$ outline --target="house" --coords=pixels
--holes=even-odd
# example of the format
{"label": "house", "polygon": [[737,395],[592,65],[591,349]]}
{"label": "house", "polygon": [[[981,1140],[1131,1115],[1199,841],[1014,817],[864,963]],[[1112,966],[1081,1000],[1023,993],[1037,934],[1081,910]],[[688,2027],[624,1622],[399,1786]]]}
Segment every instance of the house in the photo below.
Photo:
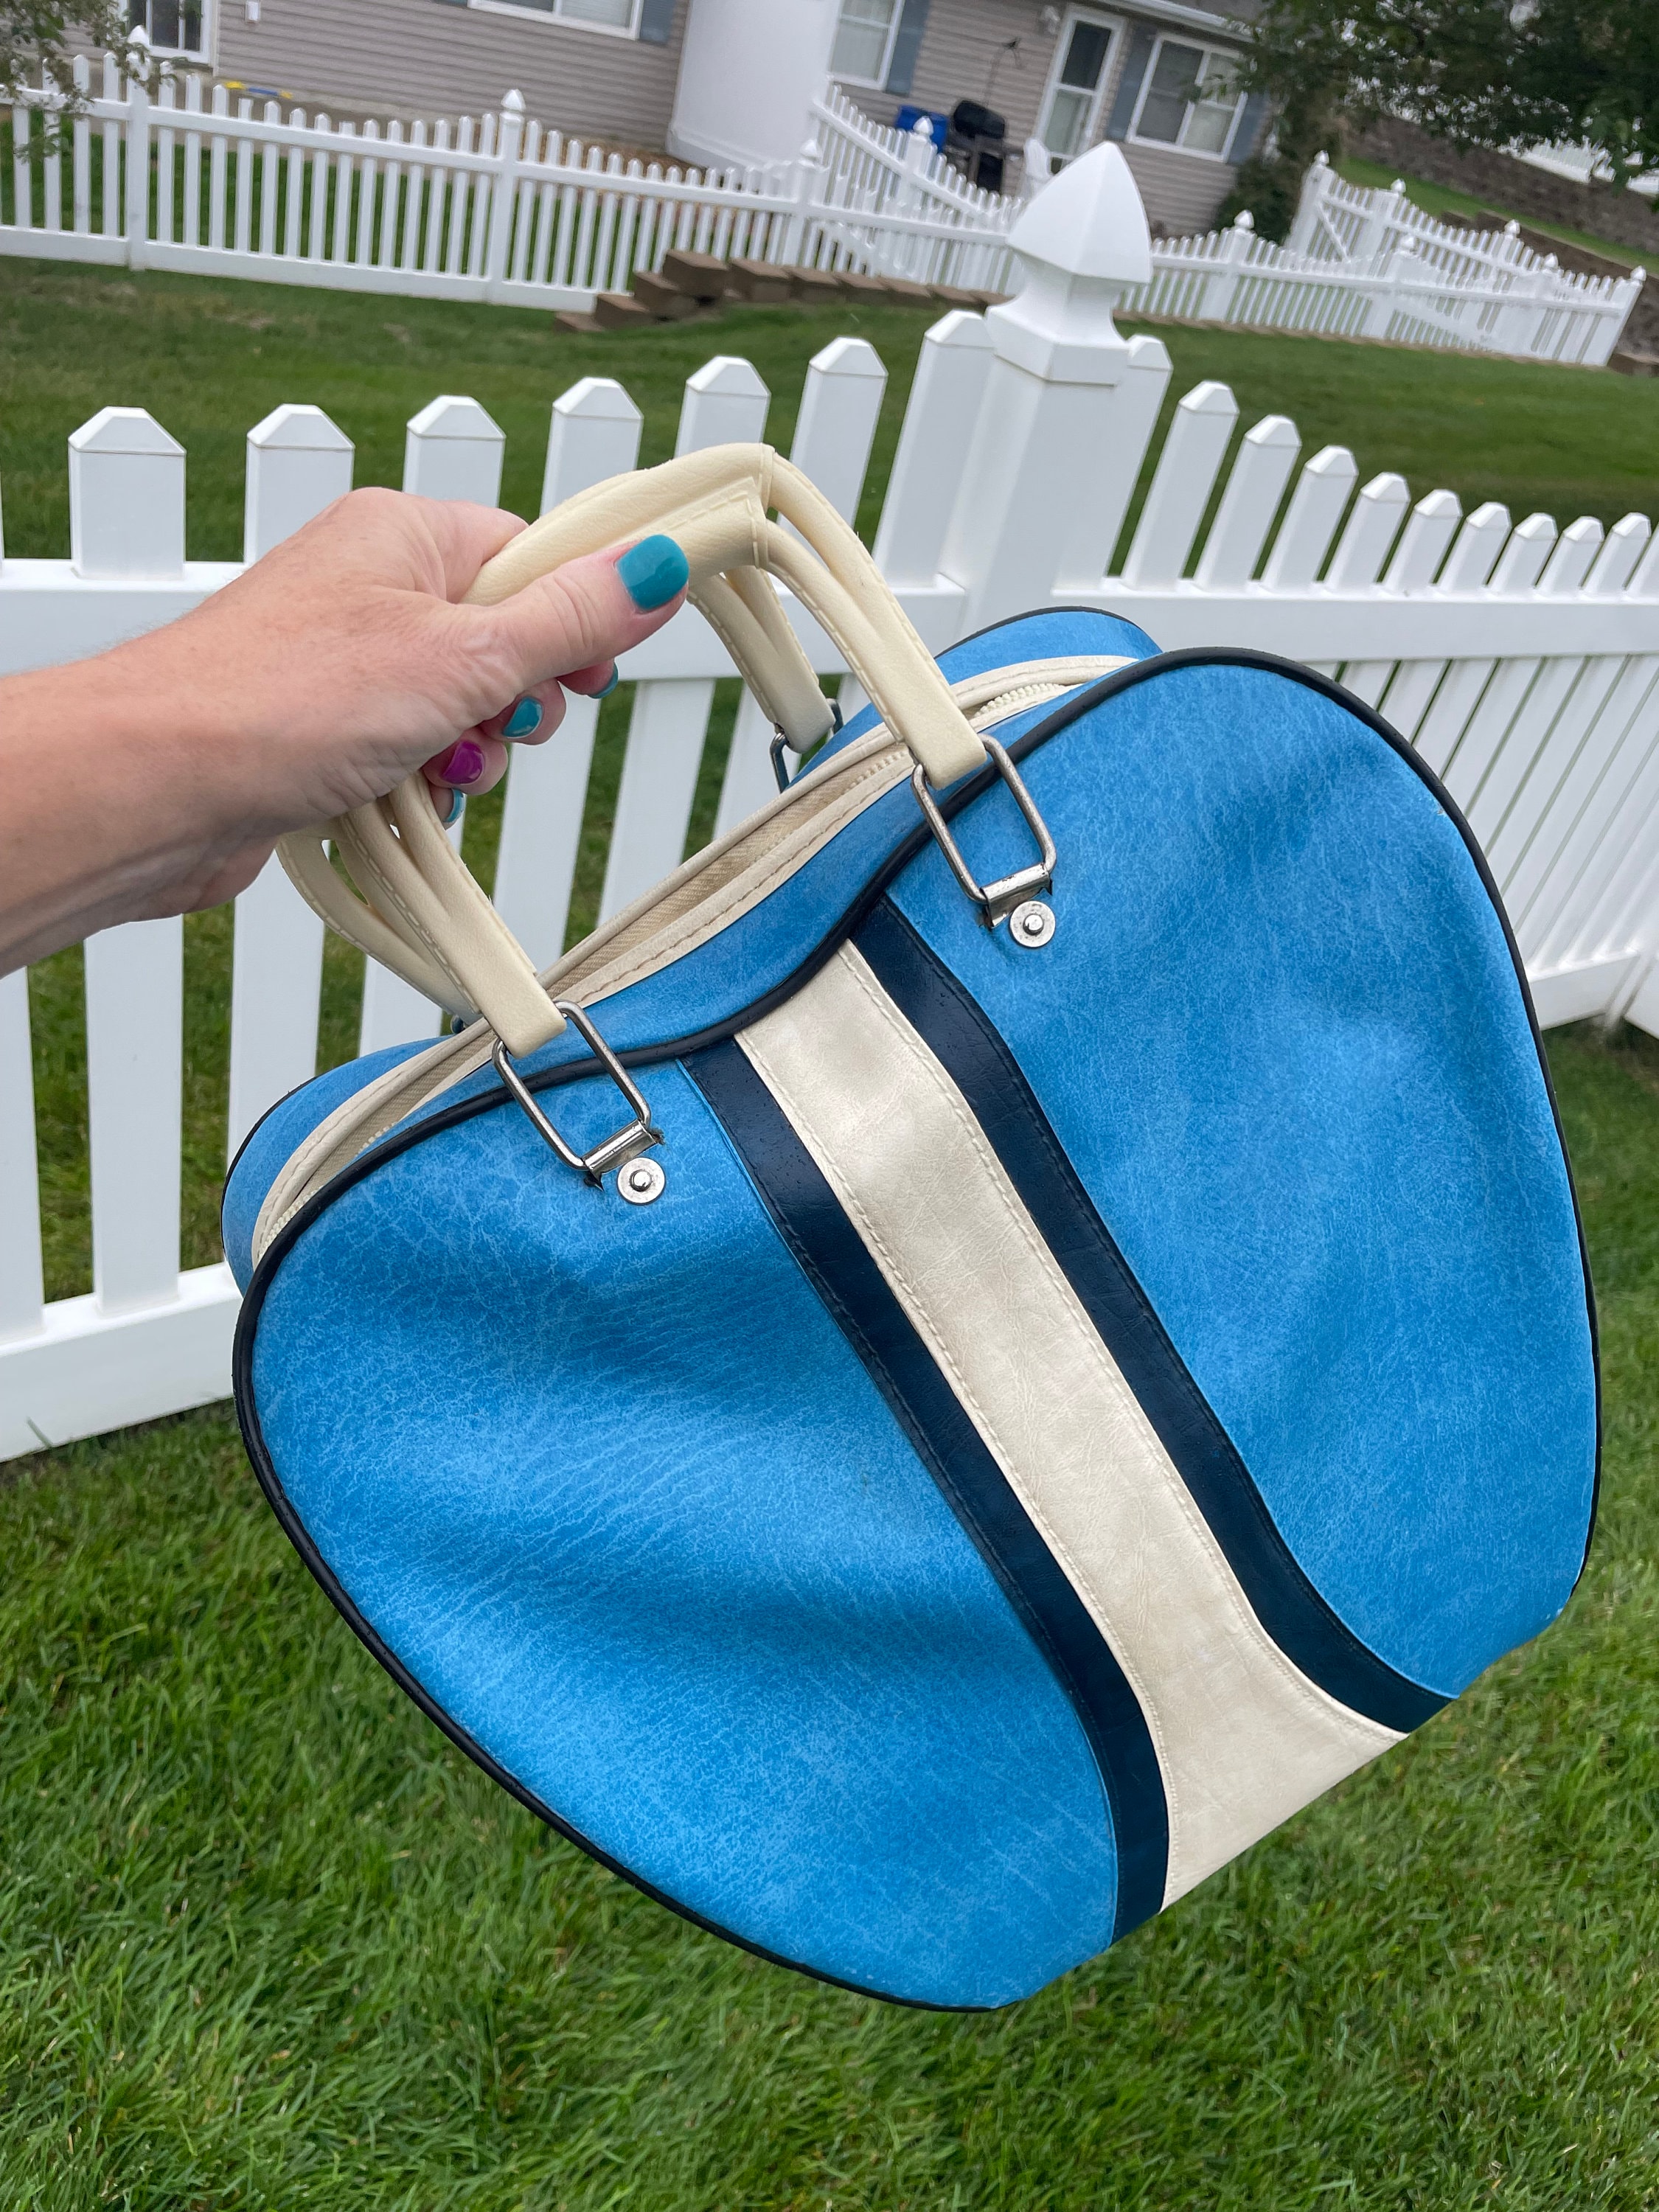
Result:
{"label": "house", "polygon": [[833,80],[875,121],[890,125],[904,107],[944,115],[969,100],[1004,118],[1010,155],[1035,137],[1063,161],[1108,135],[1121,143],[1153,225],[1170,234],[1208,228],[1263,126],[1264,104],[1232,88],[1246,0],[1232,14],[1179,0],[1134,0],[1124,6],[1057,0],[132,0],[155,49],[248,89],[349,116],[476,113],[496,106],[508,86],[521,89],[532,116],[570,135],[707,164],[789,160],[811,131],[811,101]]}

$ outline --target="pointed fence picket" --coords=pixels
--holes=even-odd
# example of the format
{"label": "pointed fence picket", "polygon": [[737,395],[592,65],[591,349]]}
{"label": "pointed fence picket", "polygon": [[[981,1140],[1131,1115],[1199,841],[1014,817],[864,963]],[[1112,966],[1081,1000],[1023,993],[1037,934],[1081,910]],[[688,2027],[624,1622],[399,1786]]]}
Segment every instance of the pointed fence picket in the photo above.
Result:
{"label": "pointed fence picket", "polygon": [[[1234,395],[1215,382],[1186,394],[1155,447],[1170,356],[1154,336],[1120,341],[1085,301],[1076,343],[1051,375],[1018,357],[1000,317],[946,313],[923,341],[875,539],[878,557],[916,629],[934,649],[1014,611],[1044,605],[1098,605],[1139,622],[1165,647],[1246,645],[1324,667],[1392,720],[1466,809],[1507,899],[1543,1024],[1625,1014],[1659,1034],[1659,548],[1645,518],[1557,523],[1487,503],[1464,517],[1455,497],[1385,472],[1358,489],[1352,453],[1330,445],[1303,462],[1296,425],[1273,415],[1241,433]],[[222,1265],[179,1271],[182,932],[169,921],[106,930],[85,946],[94,1285],[83,1297],[44,1300],[27,978],[0,978],[0,1455],[10,1455],[222,1395],[237,1297]],[[183,449],[141,410],[105,408],[70,440],[70,557],[0,563],[0,670],[71,658],[172,618],[240,571],[185,559]],[[634,697],[601,904],[612,914],[680,860],[718,680],[733,672],[707,624],[689,611],[623,660]],[[317,920],[272,866],[236,901],[229,1055],[230,1146],[316,1065],[323,938]],[[497,904],[541,963],[562,949],[594,742],[596,705],[574,699],[556,735],[513,757],[495,875]],[[249,432],[244,556],[257,560],[349,488],[354,456],[348,434],[313,407],[284,406]],[[866,342],[844,338],[810,365],[793,454],[845,515],[857,513],[881,404],[885,369]],[[615,381],[587,378],[552,403],[543,507],[636,465],[641,412]],[[409,424],[404,483],[436,498],[497,498],[503,434],[474,400],[437,398]],[[688,380],[677,450],[763,437],[770,395],[749,362],[720,356]],[[371,240],[369,254],[489,265],[486,227],[440,240],[409,230],[416,167],[365,136],[353,156],[404,170],[396,234]],[[371,962],[363,992],[362,1048],[436,1032],[437,1009]],[[720,808],[722,827],[770,794],[763,724],[748,699],[739,707]],[[830,643],[786,592],[783,604],[823,673],[840,672]]]}

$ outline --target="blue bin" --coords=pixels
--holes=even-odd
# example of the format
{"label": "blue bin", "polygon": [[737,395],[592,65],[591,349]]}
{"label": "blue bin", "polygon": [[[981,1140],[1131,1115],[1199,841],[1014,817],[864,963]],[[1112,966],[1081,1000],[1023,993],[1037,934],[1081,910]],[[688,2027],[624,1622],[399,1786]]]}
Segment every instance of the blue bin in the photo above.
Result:
{"label": "blue bin", "polygon": [[915,104],[908,103],[898,107],[893,127],[902,132],[911,132],[919,121],[925,120],[928,123],[936,149],[943,153],[946,144],[949,120],[946,115],[926,110]]}

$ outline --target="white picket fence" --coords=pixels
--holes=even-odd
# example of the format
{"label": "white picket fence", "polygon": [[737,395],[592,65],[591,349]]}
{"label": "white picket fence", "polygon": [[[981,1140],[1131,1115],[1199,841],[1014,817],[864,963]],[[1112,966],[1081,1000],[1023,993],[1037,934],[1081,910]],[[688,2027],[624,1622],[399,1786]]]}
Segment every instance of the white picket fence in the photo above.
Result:
{"label": "white picket fence", "polygon": [[[839,87],[832,85],[811,107],[816,146],[829,181],[826,195],[847,210],[837,226],[825,222],[826,266],[844,266],[930,283],[957,283],[997,289],[1011,288],[1014,279],[1005,237],[1025,201],[972,185],[941,155],[924,119],[907,134],[874,123]],[[919,216],[945,230],[979,237],[984,244],[973,259],[947,237],[902,227]],[[948,273],[972,268],[972,275]]]}
{"label": "white picket fence", "polygon": [[[1231,391],[1203,382],[1180,401],[1160,449],[1151,449],[1171,362],[1156,336],[1121,339],[1109,317],[1121,288],[1096,275],[1105,245],[1066,228],[1031,295],[986,315],[947,313],[922,344],[874,547],[883,570],[933,649],[1020,608],[1085,605],[1127,614],[1166,647],[1241,645],[1291,656],[1336,675],[1413,741],[1468,815],[1503,888],[1545,1024],[1623,1013],[1659,1034],[1659,548],[1644,518],[1557,524],[1486,503],[1465,517],[1449,490],[1419,498],[1392,472],[1358,486],[1352,454],[1328,446],[1302,464],[1295,424],[1271,415],[1242,436]],[[0,1456],[222,1396],[236,1295],[222,1266],[179,1272],[182,925],[166,920],[110,929],[85,946],[94,1287],[85,1297],[44,1303],[27,990],[21,975],[0,981]],[[185,453],[143,411],[106,408],[70,440],[70,557],[0,564],[0,672],[82,655],[181,613],[239,570],[185,559]],[[601,907],[613,913],[682,859],[715,682],[731,665],[702,620],[685,611],[623,662],[635,690]],[[322,929],[271,867],[236,903],[229,1064],[230,1145],[316,1064]],[[542,963],[562,947],[597,712],[578,700],[556,740],[514,757],[495,894],[513,929]],[[281,407],[248,434],[245,555],[255,559],[350,483],[350,439],[313,407]],[[811,363],[792,454],[847,516],[855,513],[882,403],[885,370],[867,342],[843,337]],[[641,416],[619,384],[587,378],[552,404],[544,505],[636,464]],[[497,498],[503,436],[474,401],[436,399],[409,424],[404,483],[434,496]],[[750,363],[717,356],[686,385],[678,450],[764,436],[769,394]],[[716,824],[724,830],[770,794],[765,721],[748,698],[740,706]],[[435,1009],[372,966],[362,1001],[363,1048],[434,1031]],[[834,649],[785,596],[817,667],[836,672]]]}
{"label": "white picket fence", "polygon": [[[204,108],[201,76],[163,80],[155,100],[104,57],[99,96],[70,123],[64,148],[43,154],[35,118],[56,97],[34,92],[11,112],[12,160],[0,166],[0,252],[549,308],[589,308],[597,293],[626,291],[635,270],[658,269],[671,248],[1001,291],[1019,281],[1007,234],[1024,203],[971,186],[939,155],[925,123],[907,135],[876,125],[836,88],[812,106],[816,138],[792,164],[708,173],[586,147],[526,118],[518,93],[485,117],[359,125],[240,96],[215,86]],[[1596,365],[1607,360],[1643,281],[1577,276],[1531,253],[1513,234],[1461,233],[1420,214],[1398,190],[1381,194],[1344,185],[1321,161],[1309,173],[1292,240],[1283,248],[1255,237],[1248,215],[1226,231],[1155,243],[1152,282],[1125,304],[1185,319],[1325,332]]]}
{"label": "white picket fence", "polygon": [[1291,234],[1283,247],[1256,237],[1248,214],[1228,230],[1155,244],[1153,282],[1133,299],[1141,310],[1188,319],[1293,330],[1597,366],[1608,359],[1643,285],[1644,270],[1620,280],[1562,271],[1553,255],[1540,257],[1523,244],[1513,222],[1503,232],[1480,233],[1440,223],[1415,207],[1398,185],[1384,192],[1348,185],[1321,157],[1308,172]]}
{"label": "white picket fence", "polygon": [[[591,148],[527,119],[520,94],[508,92],[498,113],[412,124],[342,121],[230,94],[220,84],[205,98],[199,74],[163,79],[155,98],[104,57],[98,94],[70,122],[59,150],[44,153],[36,117],[59,104],[49,90],[33,91],[11,111],[11,161],[0,165],[0,252],[553,309],[591,307],[597,293],[627,290],[635,270],[657,270],[672,247],[811,267],[906,267],[932,283],[1000,289],[1009,271],[1005,215],[921,179],[896,195],[879,162],[872,182],[841,156],[832,167],[810,145],[793,163],[708,172]],[[89,93],[92,66],[82,58],[76,70]]]}

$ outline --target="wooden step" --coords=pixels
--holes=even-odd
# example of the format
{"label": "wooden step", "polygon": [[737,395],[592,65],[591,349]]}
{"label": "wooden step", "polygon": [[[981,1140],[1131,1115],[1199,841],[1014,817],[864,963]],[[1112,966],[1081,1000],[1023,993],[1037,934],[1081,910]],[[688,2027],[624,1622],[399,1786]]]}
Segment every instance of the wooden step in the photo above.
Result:
{"label": "wooden step", "polygon": [[980,295],[963,288],[938,283],[930,288],[932,298],[937,302],[951,307],[967,310],[977,309],[981,305]]}
{"label": "wooden step", "polygon": [[727,264],[717,256],[676,247],[665,255],[659,273],[663,281],[696,301],[707,301],[720,299],[728,287]]}
{"label": "wooden step", "polygon": [[790,300],[793,289],[790,273],[779,265],[745,258],[727,264],[729,289],[752,304],[778,304]]}
{"label": "wooden step", "polygon": [[554,317],[555,325],[571,333],[586,336],[598,333],[601,327],[593,313],[584,311],[567,310],[556,313]]}
{"label": "wooden step", "polygon": [[799,301],[818,305],[832,303],[843,296],[840,278],[835,271],[795,266],[783,270],[790,279],[793,296]]}
{"label": "wooden step", "polygon": [[650,326],[656,319],[650,310],[630,294],[605,293],[596,298],[592,313],[599,327],[606,330],[620,330]]}
{"label": "wooden step", "polygon": [[678,321],[696,315],[702,303],[695,297],[679,289],[660,275],[641,270],[635,272],[630,283],[633,295],[657,321]]}
{"label": "wooden step", "polygon": [[1652,377],[1659,374],[1659,356],[1641,352],[1620,345],[1613,352],[1608,361],[1608,368],[1618,373],[1632,376]]}
{"label": "wooden step", "polygon": [[899,278],[887,278],[886,282],[890,294],[896,301],[912,305],[932,306],[934,302],[932,289],[921,283]]}
{"label": "wooden step", "polygon": [[889,285],[884,278],[850,271],[842,271],[838,274],[843,296],[852,300],[872,302],[885,300],[890,296]]}

